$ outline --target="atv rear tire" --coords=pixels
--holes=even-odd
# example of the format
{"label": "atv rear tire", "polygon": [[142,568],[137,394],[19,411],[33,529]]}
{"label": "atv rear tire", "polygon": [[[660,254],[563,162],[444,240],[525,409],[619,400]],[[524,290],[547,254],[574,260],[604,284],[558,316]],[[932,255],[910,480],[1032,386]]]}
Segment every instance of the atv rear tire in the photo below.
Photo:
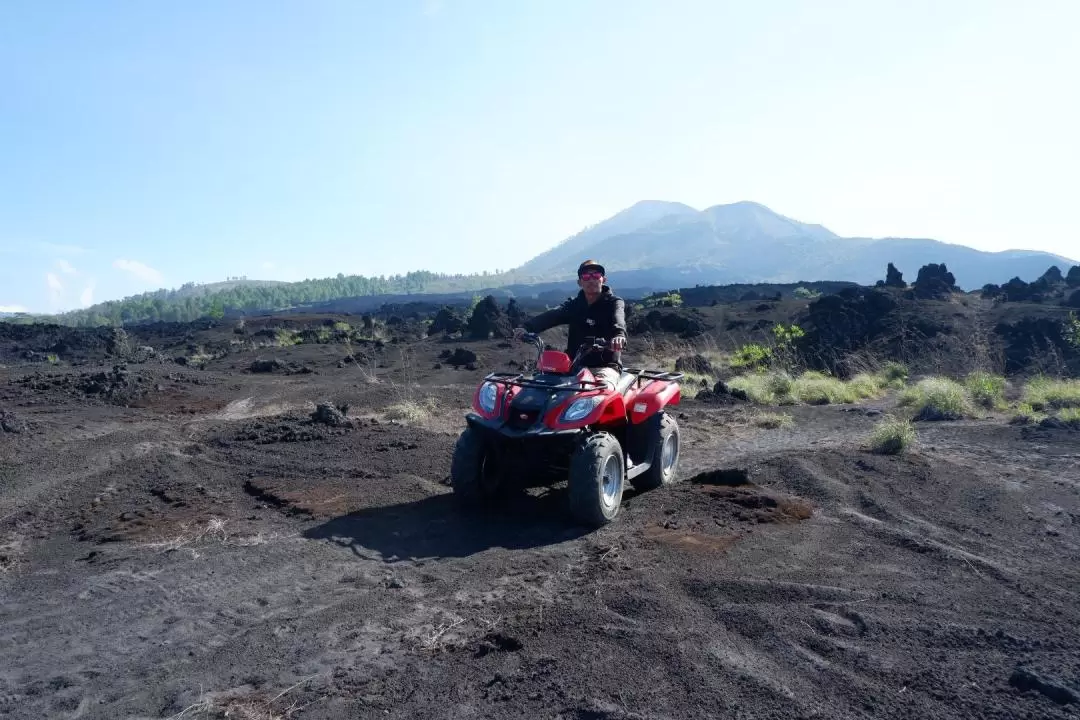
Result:
{"label": "atv rear tire", "polygon": [[652,450],[652,462],[648,470],[631,480],[633,487],[640,492],[656,489],[676,482],[680,447],[680,429],[675,418],[667,413],[663,412],[652,421],[648,441]]}
{"label": "atv rear tire", "polygon": [[452,490],[464,507],[479,508],[492,504],[498,496],[500,488],[500,478],[482,433],[471,427],[467,427],[458,438],[452,458],[450,475]]}
{"label": "atv rear tire", "polygon": [[571,514],[580,522],[593,527],[600,527],[612,521],[620,509],[625,477],[625,465],[622,447],[614,436],[603,431],[590,436],[577,447],[571,458],[569,474],[569,501]]}

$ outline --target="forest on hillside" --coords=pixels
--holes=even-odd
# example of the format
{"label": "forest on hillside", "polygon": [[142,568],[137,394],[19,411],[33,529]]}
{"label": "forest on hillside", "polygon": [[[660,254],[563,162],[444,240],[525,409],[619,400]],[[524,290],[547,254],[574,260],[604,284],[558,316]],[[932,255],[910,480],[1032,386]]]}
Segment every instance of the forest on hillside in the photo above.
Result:
{"label": "forest on hillside", "polygon": [[241,284],[213,293],[195,292],[199,286],[189,283],[177,289],[155,291],[51,316],[23,315],[5,319],[10,322],[53,322],[69,326],[86,327],[106,325],[119,326],[137,323],[163,321],[186,322],[205,317],[221,317],[230,314],[283,310],[300,305],[351,297],[396,294],[414,294],[437,291],[449,292],[475,290],[490,286],[498,276],[487,273],[471,275],[456,275],[417,271],[402,275],[371,277],[339,274],[335,277],[269,285],[257,284]]}

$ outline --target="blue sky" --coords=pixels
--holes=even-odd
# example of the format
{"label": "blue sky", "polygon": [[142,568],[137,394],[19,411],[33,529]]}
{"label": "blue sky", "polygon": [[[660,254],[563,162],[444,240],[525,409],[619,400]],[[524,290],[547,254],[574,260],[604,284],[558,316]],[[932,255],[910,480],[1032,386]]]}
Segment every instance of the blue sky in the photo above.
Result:
{"label": "blue sky", "polygon": [[383,274],[422,268],[452,272],[513,267],[576,231],[642,199],[677,200],[699,207],[746,199],[845,235],[931,237],[990,250],[1029,248],[1080,256],[1080,216],[1074,211],[1080,186],[1080,102],[1074,75],[1080,66],[1080,4],[1071,0],[762,0],[757,4],[716,0],[339,0],[191,0],[169,3],[100,1],[75,3],[13,2],[0,4],[0,309],[61,310],[148,290],[240,276],[291,280],[345,273]]}

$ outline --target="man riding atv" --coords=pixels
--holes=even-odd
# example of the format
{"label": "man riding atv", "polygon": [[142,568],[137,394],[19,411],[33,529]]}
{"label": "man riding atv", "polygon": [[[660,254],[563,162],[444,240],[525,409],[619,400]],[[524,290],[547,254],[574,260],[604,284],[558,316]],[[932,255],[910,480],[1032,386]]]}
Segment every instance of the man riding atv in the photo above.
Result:
{"label": "man riding atv", "polygon": [[567,354],[572,354],[589,337],[602,337],[611,339],[608,349],[591,351],[584,359],[582,365],[590,370],[598,380],[604,381],[614,387],[620,377],[622,368],[621,355],[626,343],[625,303],[605,283],[606,268],[593,260],[587,260],[579,266],[577,273],[580,290],[577,296],[569,299],[558,307],[543,313],[523,323],[523,328],[515,328],[515,337],[519,339],[525,332],[539,333],[559,325],[568,324]]}
{"label": "man riding atv", "polygon": [[[476,507],[495,502],[505,488],[545,485],[566,479],[570,511],[580,521],[595,528],[612,521],[620,509],[624,487],[630,483],[639,493],[672,484],[676,479],[680,440],[678,423],[668,408],[680,402],[682,373],[622,367],[622,352],[626,344],[625,305],[604,283],[605,268],[590,259],[578,268],[579,294],[555,309],[542,313],[514,331],[517,337],[537,347],[535,371],[490,372],[474,393],[471,411],[466,414],[467,426],[458,439],[451,464],[450,483],[463,504]],[[548,348],[539,332],[563,323],[570,327],[566,353]]]}

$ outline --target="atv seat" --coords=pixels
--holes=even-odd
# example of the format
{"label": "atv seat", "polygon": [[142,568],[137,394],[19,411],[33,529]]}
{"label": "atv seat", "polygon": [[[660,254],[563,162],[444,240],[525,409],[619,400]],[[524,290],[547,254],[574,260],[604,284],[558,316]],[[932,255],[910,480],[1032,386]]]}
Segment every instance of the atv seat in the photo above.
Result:
{"label": "atv seat", "polygon": [[615,390],[619,395],[624,395],[638,378],[637,374],[623,372],[616,384]]}

